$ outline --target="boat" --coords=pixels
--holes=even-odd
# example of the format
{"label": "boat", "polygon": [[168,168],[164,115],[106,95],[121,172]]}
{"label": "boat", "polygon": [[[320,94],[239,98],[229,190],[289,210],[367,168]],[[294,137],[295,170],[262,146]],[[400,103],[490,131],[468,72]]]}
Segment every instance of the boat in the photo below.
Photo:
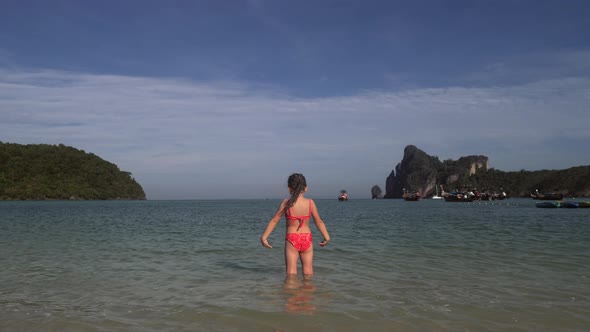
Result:
{"label": "boat", "polygon": [[441,195],[440,197],[438,191],[438,187],[439,186],[435,185],[436,194],[432,196],[432,199],[436,200],[440,200],[444,198]]}
{"label": "boat", "polygon": [[421,198],[420,194],[416,192],[417,193],[404,194],[403,196],[404,200],[409,201],[417,201],[421,200]]}
{"label": "boat", "polygon": [[562,200],[564,196],[563,194],[559,193],[542,193],[544,194],[539,193],[538,188],[535,192],[535,194],[531,194],[531,197],[536,200]]}
{"label": "boat", "polygon": [[348,201],[349,199],[349,198],[345,190],[342,190],[340,196],[338,198],[339,201]]}
{"label": "boat", "polygon": [[503,200],[507,198],[507,193],[503,192],[499,194],[495,192],[489,193],[491,192],[485,192],[481,193],[477,192],[476,191],[474,199],[476,200],[487,201]]}
{"label": "boat", "polygon": [[466,193],[460,192],[451,192],[442,197],[444,197],[445,202],[472,202],[473,200],[473,196],[471,196]]}
{"label": "boat", "polygon": [[590,208],[590,201],[580,201],[582,202],[578,202],[578,207],[581,208]]}
{"label": "boat", "polygon": [[407,201],[418,201],[422,199],[420,192],[412,192],[414,193],[405,190],[405,187],[403,190],[402,198]]}
{"label": "boat", "polygon": [[579,206],[579,202],[575,201],[563,201],[565,202],[560,202],[560,208],[578,208]]}
{"label": "boat", "polygon": [[536,202],[535,204],[537,208],[559,208],[560,206],[560,202],[555,201],[555,202],[548,201],[545,201],[541,202]]}

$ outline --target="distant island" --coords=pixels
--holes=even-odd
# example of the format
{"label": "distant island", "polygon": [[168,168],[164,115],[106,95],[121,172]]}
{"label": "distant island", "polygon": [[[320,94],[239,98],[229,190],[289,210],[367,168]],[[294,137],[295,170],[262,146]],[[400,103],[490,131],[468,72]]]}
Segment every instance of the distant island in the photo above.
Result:
{"label": "distant island", "polygon": [[455,161],[450,159],[441,161],[435,156],[430,156],[423,151],[412,145],[405,146],[403,160],[395,166],[386,180],[386,192],[383,198],[402,198],[404,191],[408,192],[417,193],[424,197],[432,196],[440,186],[446,191],[469,191],[474,189],[484,192],[497,193],[504,192],[510,197],[529,197],[538,190],[541,193],[555,193],[565,197],[590,197],[590,166],[579,166],[561,170],[517,171],[509,172],[497,170],[489,167],[489,161],[488,157],[481,155],[464,156]]}
{"label": "distant island", "polygon": [[140,184],[135,181],[129,172],[122,171],[114,164],[104,160],[91,153],[61,144],[57,145],[35,144],[26,145],[0,142],[0,200],[143,200],[147,198]]}

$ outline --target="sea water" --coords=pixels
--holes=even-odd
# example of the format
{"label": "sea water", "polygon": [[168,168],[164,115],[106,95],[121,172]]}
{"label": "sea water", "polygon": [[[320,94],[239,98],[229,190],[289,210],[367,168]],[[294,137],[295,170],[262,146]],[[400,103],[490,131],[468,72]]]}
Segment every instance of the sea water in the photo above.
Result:
{"label": "sea water", "polygon": [[532,199],[511,199],[493,202],[451,203],[438,200],[411,202],[400,200],[351,200],[347,202],[317,199],[316,203],[333,239],[327,247],[320,248],[321,235],[313,225],[315,274],[311,280],[284,280],[284,219],[269,238],[274,249],[263,248],[259,239],[280,200],[158,201],[78,201],[0,202],[0,331],[586,331],[590,329],[590,209],[537,209]]}

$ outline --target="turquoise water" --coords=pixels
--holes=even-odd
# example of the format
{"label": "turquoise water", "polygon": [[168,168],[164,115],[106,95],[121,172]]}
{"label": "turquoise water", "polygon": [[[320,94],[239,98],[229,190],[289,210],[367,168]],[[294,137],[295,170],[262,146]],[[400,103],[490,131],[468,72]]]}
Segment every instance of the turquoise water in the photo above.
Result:
{"label": "turquoise water", "polygon": [[530,199],[511,199],[494,204],[460,203],[426,200],[415,202],[399,200],[315,200],[332,237],[331,245],[319,249],[320,233],[312,226],[316,242],[314,262],[316,276],[310,281],[292,280],[284,283],[283,241],[284,220],[269,238],[274,250],[260,246],[259,237],[278,205],[279,200],[225,201],[132,201],[0,202],[0,331],[303,331],[573,331],[587,331],[590,323],[590,209],[538,209]]}

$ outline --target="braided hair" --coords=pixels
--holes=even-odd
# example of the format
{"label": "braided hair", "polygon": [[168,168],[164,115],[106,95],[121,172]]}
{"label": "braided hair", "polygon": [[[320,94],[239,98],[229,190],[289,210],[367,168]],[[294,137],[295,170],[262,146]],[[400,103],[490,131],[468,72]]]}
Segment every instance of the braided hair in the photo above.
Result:
{"label": "braided hair", "polygon": [[302,174],[296,173],[293,174],[288,177],[288,186],[291,190],[291,196],[287,202],[284,209],[285,215],[290,207],[291,208],[295,203],[300,194],[304,192],[307,186],[305,177]]}

